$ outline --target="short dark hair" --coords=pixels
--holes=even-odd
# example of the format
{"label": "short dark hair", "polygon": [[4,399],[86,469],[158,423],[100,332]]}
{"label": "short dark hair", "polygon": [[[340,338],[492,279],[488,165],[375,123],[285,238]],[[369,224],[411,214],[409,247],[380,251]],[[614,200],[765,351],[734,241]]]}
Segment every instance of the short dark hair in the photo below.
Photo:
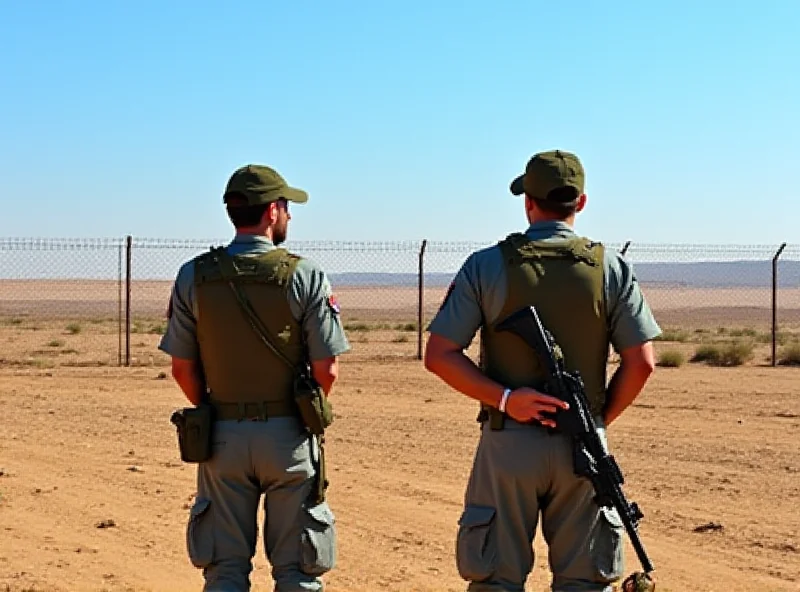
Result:
{"label": "short dark hair", "polygon": [[224,199],[228,216],[235,228],[244,228],[258,225],[270,204],[248,205],[246,197],[242,193],[233,192],[225,194]]}
{"label": "short dark hair", "polygon": [[577,203],[579,195],[579,191],[573,187],[566,186],[554,189],[547,194],[546,199],[533,198],[537,205],[542,211],[558,216],[563,219],[568,218],[577,212]]}

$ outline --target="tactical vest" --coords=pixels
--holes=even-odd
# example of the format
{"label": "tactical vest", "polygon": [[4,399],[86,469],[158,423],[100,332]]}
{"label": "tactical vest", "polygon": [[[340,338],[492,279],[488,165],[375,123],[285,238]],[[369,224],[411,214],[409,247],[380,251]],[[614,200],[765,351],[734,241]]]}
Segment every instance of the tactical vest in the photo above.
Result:
{"label": "tactical vest", "polygon": [[[217,257],[213,250],[194,259],[194,281],[198,306],[197,329],[201,362],[212,401],[223,403],[268,402],[291,402],[293,394],[293,372],[261,339],[250,324],[234,293],[224,277]],[[291,277],[300,258],[281,248],[258,254],[242,254],[233,256],[235,282],[239,285],[274,342],[296,367],[305,362],[301,326],[293,317],[287,298]]]}
{"label": "tactical vest", "polygon": [[[507,282],[506,297],[497,322],[523,307],[534,305],[544,326],[550,331],[563,352],[565,369],[571,372],[579,370],[593,414],[600,415],[605,402],[607,357],[609,338],[607,329],[604,287],[603,245],[578,237],[559,240],[534,241],[517,232],[499,243],[506,271]],[[498,332],[488,323],[480,330],[484,372],[494,380],[512,389],[524,386],[541,387],[545,377],[534,351],[509,332]]]}

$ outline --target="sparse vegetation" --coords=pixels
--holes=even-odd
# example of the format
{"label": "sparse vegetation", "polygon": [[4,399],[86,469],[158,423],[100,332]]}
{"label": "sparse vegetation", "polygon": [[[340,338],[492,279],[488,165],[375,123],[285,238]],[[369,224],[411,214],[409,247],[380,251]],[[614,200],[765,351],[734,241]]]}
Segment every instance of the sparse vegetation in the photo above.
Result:
{"label": "sparse vegetation", "polygon": [[738,328],[729,331],[729,335],[733,337],[755,337],[759,334],[755,329],[749,328]]}
{"label": "sparse vegetation", "polygon": [[782,365],[800,366],[800,342],[794,342],[784,348],[780,355],[778,362]]}
{"label": "sparse vegetation", "polygon": [[690,333],[683,329],[665,329],[660,336],[656,339],[657,341],[678,342],[686,342],[690,337]]}
{"label": "sparse vegetation", "polygon": [[417,330],[417,324],[415,323],[406,323],[402,324],[395,325],[395,329],[401,331],[405,331],[412,332]]}
{"label": "sparse vegetation", "polygon": [[167,322],[165,321],[149,322],[142,319],[134,319],[131,325],[131,334],[154,334],[163,335],[167,329]]}
{"label": "sparse vegetation", "polygon": [[40,358],[29,358],[22,361],[22,365],[36,368],[45,369],[54,368],[55,364],[52,360]]}
{"label": "sparse vegetation", "polygon": [[685,356],[681,351],[672,349],[673,350],[665,350],[658,355],[657,366],[674,368],[682,365],[685,360]]}
{"label": "sparse vegetation", "polygon": [[352,331],[354,332],[359,331],[363,332],[366,331],[370,331],[371,327],[367,324],[362,322],[356,323],[348,323],[344,325],[345,331]]}
{"label": "sparse vegetation", "polygon": [[66,330],[68,333],[73,335],[78,334],[82,331],[82,327],[79,323],[75,322],[74,322],[72,323],[71,323],[66,326]]}
{"label": "sparse vegetation", "polygon": [[[776,331],[776,343],[779,345],[784,345],[796,337],[794,333],[787,331]],[[768,331],[757,335],[756,340],[761,343],[772,343],[772,333]]]}
{"label": "sparse vegetation", "polygon": [[167,327],[167,322],[161,322],[159,323],[152,324],[149,330],[149,333],[154,334],[162,335],[166,333]]}
{"label": "sparse vegetation", "polygon": [[754,345],[751,341],[736,341],[725,345],[721,350],[721,356],[716,365],[723,366],[738,366],[743,364],[752,359],[753,355]]}
{"label": "sparse vegetation", "polygon": [[397,343],[404,343],[409,341],[409,339],[407,335],[403,334],[399,334],[394,339],[393,337],[392,342]]}
{"label": "sparse vegetation", "polygon": [[48,347],[51,347],[56,348],[61,347],[65,345],[65,341],[58,339],[54,339],[47,343]]}
{"label": "sparse vegetation", "polygon": [[754,345],[752,341],[738,340],[719,345],[706,344],[698,347],[691,359],[692,362],[704,362],[708,365],[726,367],[739,366],[749,361],[753,358],[754,350]]}
{"label": "sparse vegetation", "polygon": [[694,353],[690,360],[692,362],[705,362],[709,363],[718,360],[720,357],[720,347],[716,345],[704,344],[696,348]]}

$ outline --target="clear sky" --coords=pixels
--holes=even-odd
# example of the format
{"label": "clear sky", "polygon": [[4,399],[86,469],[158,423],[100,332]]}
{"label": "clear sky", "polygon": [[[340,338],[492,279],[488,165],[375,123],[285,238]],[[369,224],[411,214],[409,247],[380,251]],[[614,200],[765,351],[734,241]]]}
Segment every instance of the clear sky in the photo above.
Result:
{"label": "clear sky", "polygon": [[579,154],[587,170],[588,207],[578,220],[579,231],[607,241],[707,243],[797,243],[800,200],[795,177],[800,168],[800,3],[795,0],[731,1],[439,1],[305,2],[149,0],[130,2],[4,0],[0,6],[0,236],[75,237],[123,236],[192,238],[227,237],[231,231],[220,200],[229,172],[250,161],[273,165],[292,183],[309,191],[310,203],[293,208],[291,239],[492,241],[525,225],[521,203],[508,192],[508,184],[535,151],[561,147]]}

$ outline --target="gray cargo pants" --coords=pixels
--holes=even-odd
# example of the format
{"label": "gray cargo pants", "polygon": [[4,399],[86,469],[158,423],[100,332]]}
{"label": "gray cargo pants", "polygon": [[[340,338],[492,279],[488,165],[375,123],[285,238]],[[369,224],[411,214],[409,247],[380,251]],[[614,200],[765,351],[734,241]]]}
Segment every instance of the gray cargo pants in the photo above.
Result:
{"label": "gray cargo pants", "polygon": [[[548,546],[553,592],[611,592],[611,583],[619,579],[623,571],[623,526],[615,509],[600,509],[592,500],[594,492],[590,482],[573,474],[572,444],[565,435],[553,433],[538,425],[522,425],[507,418],[504,430],[492,431],[487,421],[483,426],[465,496],[465,507],[460,518],[456,544],[457,570],[468,583],[468,592],[522,591],[534,563],[533,541],[540,514],[542,521],[542,531]],[[598,423],[601,440],[606,447],[605,428]]]}
{"label": "gray cargo pants", "polygon": [[317,459],[318,448],[296,418],[275,417],[265,421],[220,421],[215,426],[214,457],[198,466],[196,501],[191,509],[186,532],[188,555],[193,565],[203,570],[206,592],[246,591],[250,589],[250,577],[257,539],[257,515],[260,498],[264,494],[265,523],[263,529],[265,553],[271,565],[276,592],[322,591],[324,587],[318,577],[334,568],[336,557],[336,536],[333,515],[326,501],[310,508],[307,501],[314,483],[315,472],[311,454]]}

